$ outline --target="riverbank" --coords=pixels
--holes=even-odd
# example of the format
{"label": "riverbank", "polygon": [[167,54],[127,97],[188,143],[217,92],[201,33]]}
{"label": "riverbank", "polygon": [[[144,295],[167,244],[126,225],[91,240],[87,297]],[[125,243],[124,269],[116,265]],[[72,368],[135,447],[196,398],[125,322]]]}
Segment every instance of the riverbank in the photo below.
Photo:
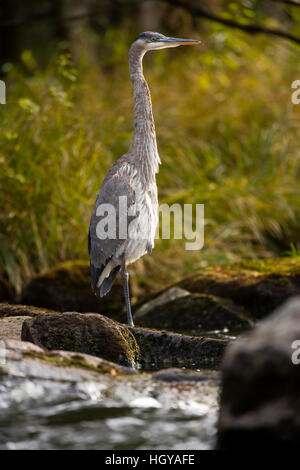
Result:
{"label": "riverbank", "polygon": [[[234,446],[236,421],[231,417],[231,401],[237,403],[240,396],[240,409],[244,410],[241,365],[234,355],[243,356],[243,344],[250,344],[259,335],[263,352],[265,340],[270,352],[262,374],[276,372],[276,399],[289,398],[289,389],[281,390],[278,371],[292,371],[288,384],[296,384],[299,373],[296,367],[278,367],[277,360],[291,363],[291,342],[298,334],[299,302],[279,313],[281,324],[279,331],[287,331],[283,347],[277,334],[266,336],[264,323],[279,315],[270,313],[289,298],[300,294],[300,262],[288,259],[251,262],[208,268],[185,279],[175,285],[137,301],[133,308],[136,326],[132,328],[120,322],[126,318],[118,285],[111,294],[112,304],[108,295],[103,306],[96,297],[91,300],[86,277],[80,273],[79,266],[86,271],[86,267],[82,262],[75,264],[77,269],[72,272],[72,263],[62,265],[31,280],[18,298],[7,295],[0,304],[0,339],[1,349],[0,382],[1,428],[5,429],[0,444],[1,448],[104,448],[118,449],[149,448],[196,449]],[[250,367],[255,358],[262,365],[263,360],[254,346],[244,371],[245,381],[253,380],[254,397],[257,384],[254,365]],[[65,307],[75,307],[70,293],[75,292],[81,309],[66,312]],[[267,394],[269,377],[260,381],[271,403],[275,397]],[[284,411],[279,406],[275,409],[274,428],[279,429],[276,416]],[[253,443],[257,434],[255,422],[251,422]],[[88,310],[93,300],[98,310]],[[217,422],[220,414],[219,436],[217,441]],[[64,437],[57,437],[58,429],[63,429]],[[258,428],[264,420],[258,418],[256,422]],[[291,311],[294,316],[285,327]],[[284,351],[281,356],[271,351]],[[219,414],[219,395],[222,407]],[[73,290],[69,286],[73,277]],[[182,431],[178,435],[179,422]],[[297,427],[293,420],[293,430]]]}

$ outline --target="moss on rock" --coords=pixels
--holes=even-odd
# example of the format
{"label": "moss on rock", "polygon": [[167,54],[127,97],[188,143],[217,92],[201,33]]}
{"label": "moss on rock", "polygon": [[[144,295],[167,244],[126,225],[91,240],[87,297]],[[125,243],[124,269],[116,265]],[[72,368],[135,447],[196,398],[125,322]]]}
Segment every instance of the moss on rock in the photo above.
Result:
{"label": "moss on rock", "polygon": [[11,304],[4,302],[6,303],[0,303],[0,318],[8,317],[21,316],[27,316],[31,317],[39,315],[48,314],[58,314],[58,312],[52,310],[25,305],[15,304]]}
{"label": "moss on rock", "polygon": [[[33,343],[48,350],[59,350],[62,354],[66,351],[92,355],[124,366],[140,365],[145,369],[173,367],[200,368],[217,369],[228,341],[204,337],[195,337],[163,331],[129,327],[98,314],[89,313],[83,314],[76,312],[66,312],[68,313],[38,315],[25,319],[22,328],[21,340]],[[50,360],[57,360],[50,356]]]}
{"label": "moss on rock", "polygon": [[127,328],[110,319],[98,314],[82,314],[75,312],[70,312],[57,315],[44,315],[29,319],[24,322],[22,330],[22,340],[28,341],[51,350],[64,350],[85,353],[101,357],[107,360],[123,365],[131,366],[137,361],[139,350],[134,338]]}
{"label": "moss on rock", "polygon": [[161,304],[158,297],[150,309],[145,308],[136,312],[135,319],[136,323],[142,326],[153,328],[166,329],[171,331],[188,332],[193,332],[193,334],[199,334],[205,331],[222,330],[226,328],[231,331],[242,331],[252,326],[253,322],[242,309],[235,306],[230,301],[210,295],[204,294],[189,294]]}
{"label": "moss on rock", "polygon": [[126,367],[121,367],[116,364],[110,362],[99,358],[95,361],[96,357],[85,354],[82,355],[78,354],[73,354],[65,350],[63,355],[61,351],[45,352],[41,353],[32,351],[24,354],[24,358],[29,358],[44,361],[56,367],[62,367],[84,369],[94,372],[104,374],[109,374],[114,376],[131,373],[135,373],[135,371]]}
{"label": "moss on rock", "polygon": [[228,342],[229,341],[204,337],[196,337],[168,332],[143,328],[129,327],[130,330],[133,334],[138,344],[140,352],[140,361],[141,367],[147,370],[174,367],[183,367],[193,369],[197,368],[216,369],[218,368]]}
{"label": "moss on rock", "polygon": [[179,282],[177,286],[187,290],[192,293],[211,294],[215,295],[219,297],[231,299],[235,304],[242,307],[256,318],[259,319],[270,313],[273,309],[284,302],[288,297],[300,294],[300,260],[289,258],[274,259],[246,260],[240,263],[228,264],[220,266],[206,268],[199,272]]}

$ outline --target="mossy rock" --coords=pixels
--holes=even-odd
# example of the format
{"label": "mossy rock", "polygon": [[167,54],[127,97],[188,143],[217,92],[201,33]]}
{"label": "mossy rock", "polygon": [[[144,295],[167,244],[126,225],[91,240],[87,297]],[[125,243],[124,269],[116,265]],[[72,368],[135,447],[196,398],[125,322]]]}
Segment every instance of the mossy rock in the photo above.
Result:
{"label": "mossy rock", "polygon": [[8,317],[21,316],[27,316],[31,317],[44,314],[58,314],[58,312],[56,311],[43,308],[34,307],[34,306],[16,304],[12,304],[5,302],[1,303],[0,304],[0,318]]}
{"label": "mossy rock", "polygon": [[179,282],[177,286],[192,293],[211,294],[220,297],[230,299],[238,306],[241,306],[255,318],[259,319],[269,314],[277,307],[290,297],[294,295],[300,295],[300,260],[289,258],[273,259],[251,260],[238,263],[206,268],[199,272]]}
{"label": "mossy rock", "polygon": [[22,327],[24,320],[28,317],[35,317],[33,316],[48,314],[59,315],[59,312],[52,311],[47,309],[43,309],[35,307],[23,305],[4,303],[0,303],[0,339],[11,339],[20,340]]}
{"label": "mossy rock", "polygon": [[96,297],[92,291],[91,287],[89,263],[86,261],[68,261],[60,264],[54,268],[38,275],[29,282],[24,288],[20,297],[20,303],[42,307],[58,311],[69,311],[102,313],[115,319],[124,320],[127,313],[123,313],[124,309],[124,296],[121,281],[118,277],[112,288],[111,292],[102,298]]}
{"label": "mossy rock", "polygon": [[[225,329],[236,332],[246,330],[253,326],[253,322],[242,309],[235,306],[228,300],[205,294],[190,294],[186,291],[182,291],[181,296],[173,299],[168,293],[171,288],[152,301],[143,305],[139,310],[137,310],[134,317],[136,324],[146,327],[164,329],[177,332],[189,332],[195,334],[199,334],[205,332]],[[166,302],[162,302],[166,298]],[[172,300],[167,300],[171,297]]]}
{"label": "mossy rock", "polygon": [[99,314],[95,314],[91,313],[83,314],[75,312],[68,312],[57,315],[43,315],[25,320],[23,324],[21,337],[23,341],[29,341],[41,347],[45,347],[50,350],[64,350],[90,354],[122,365],[131,366],[137,361],[139,350],[133,335],[129,332],[127,328],[110,319]]}
{"label": "mossy rock", "polygon": [[67,312],[53,315],[49,314],[39,315],[25,320],[22,327],[21,339],[51,350],[61,350],[89,354],[123,365],[130,366],[139,364],[142,368],[147,370],[155,368],[177,367],[217,369],[228,341],[205,337],[197,337],[143,328],[128,327],[99,314],[89,313]]}
{"label": "mossy rock", "polygon": [[101,378],[103,374],[115,377],[126,375],[133,375],[138,374],[134,369],[118,365],[98,357],[86,354],[60,350],[49,351],[30,342],[11,339],[3,339],[2,348],[5,352],[5,360],[2,370],[0,365],[0,372],[8,372],[10,376],[23,377],[27,375],[31,378],[46,379],[59,382],[61,380],[65,381],[78,382],[85,380],[93,380]]}
{"label": "mossy rock", "polygon": [[139,362],[142,368],[146,370],[159,369],[174,367],[181,367],[192,369],[204,368],[205,369],[218,369],[226,347],[229,342],[226,340],[216,339],[208,337],[191,336],[164,331],[154,330],[144,328],[128,327],[134,336],[139,348],[140,353]]}

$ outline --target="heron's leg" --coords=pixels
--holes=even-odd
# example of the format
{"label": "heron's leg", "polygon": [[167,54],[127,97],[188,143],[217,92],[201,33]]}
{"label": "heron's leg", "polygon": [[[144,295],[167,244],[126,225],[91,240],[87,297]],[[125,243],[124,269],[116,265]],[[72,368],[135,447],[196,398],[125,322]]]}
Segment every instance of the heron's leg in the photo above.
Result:
{"label": "heron's leg", "polygon": [[129,275],[126,266],[125,261],[124,258],[121,267],[121,274],[123,285],[125,301],[127,313],[127,322],[130,326],[134,326],[133,320],[132,317],[130,301],[129,288],[128,281]]}

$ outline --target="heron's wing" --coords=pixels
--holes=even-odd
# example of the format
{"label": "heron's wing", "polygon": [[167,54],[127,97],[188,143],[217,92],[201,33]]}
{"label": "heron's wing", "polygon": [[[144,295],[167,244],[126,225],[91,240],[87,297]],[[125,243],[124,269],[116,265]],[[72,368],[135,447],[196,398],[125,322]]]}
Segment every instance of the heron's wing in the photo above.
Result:
{"label": "heron's wing", "polygon": [[[113,167],[107,175],[98,194],[90,223],[88,238],[88,244],[90,259],[92,287],[96,291],[97,282],[103,270],[116,253],[121,253],[126,240],[123,238],[119,238],[119,226],[120,210],[122,213],[123,220],[127,221],[127,227],[132,219],[123,209],[125,200],[128,208],[135,203],[135,184],[131,169],[128,164],[126,165]],[[103,239],[103,232],[108,232],[108,238]],[[120,208],[120,197],[122,197],[122,203]]]}

